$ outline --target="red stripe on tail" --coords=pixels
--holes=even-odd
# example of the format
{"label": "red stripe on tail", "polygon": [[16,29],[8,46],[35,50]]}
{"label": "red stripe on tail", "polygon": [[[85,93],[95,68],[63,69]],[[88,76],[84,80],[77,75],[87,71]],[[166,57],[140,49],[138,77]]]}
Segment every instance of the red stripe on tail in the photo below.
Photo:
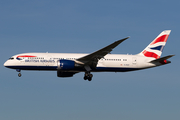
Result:
{"label": "red stripe on tail", "polygon": [[166,42],[168,38],[169,35],[163,35],[159,37],[154,41],[149,45],[152,45],[159,42]]}
{"label": "red stripe on tail", "polygon": [[147,57],[152,57],[157,59],[161,57],[156,54],[152,52],[149,52],[145,50],[141,53],[145,54],[143,55]]}

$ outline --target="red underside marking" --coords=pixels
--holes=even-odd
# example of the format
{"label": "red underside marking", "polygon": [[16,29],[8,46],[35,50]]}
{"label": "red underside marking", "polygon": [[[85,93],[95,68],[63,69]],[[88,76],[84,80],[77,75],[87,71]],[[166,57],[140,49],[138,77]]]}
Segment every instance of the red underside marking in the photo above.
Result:
{"label": "red underside marking", "polygon": [[165,35],[158,37],[155,41],[150,44],[152,45],[159,42],[166,42],[167,40],[169,35]]}
{"label": "red underside marking", "polygon": [[161,57],[156,54],[152,52],[149,52],[145,50],[144,49],[143,54],[147,57],[152,57],[157,59]]}
{"label": "red underside marking", "polygon": [[37,56],[25,55],[21,56],[17,56],[17,58],[20,57],[37,57]]}

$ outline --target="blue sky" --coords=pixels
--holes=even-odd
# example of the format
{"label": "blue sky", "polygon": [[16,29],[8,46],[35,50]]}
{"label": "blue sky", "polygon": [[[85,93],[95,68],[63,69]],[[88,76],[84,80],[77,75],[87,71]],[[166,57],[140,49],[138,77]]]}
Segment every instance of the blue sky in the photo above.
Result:
{"label": "blue sky", "polygon": [[[115,120],[119,119],[124,120],[157,120],[161,119],[166,120],[172,119],[179,120],[180,116],[180,98],[179,63],[180,59],[179,54],[180,49],[179,33],[180,24],[179,7],[180,1],[176,0],[153,0],[149,1],[135,0],[113,0],[109,1],[97,0],[93,0],[89,1],[85,0],[78,0],[74,1],[70,0],[37,0],[26,1],[22,0],[11,1],[13,0],[5,1],[0,1],[0,50],[1,58],[0,62],[1,66],[0,72],[1,76],[0,83],[0,119],[5,120],[55,120],[59,119],[70,120],[78,120],[82,119],[89,120]],[[171,54],[177,55],[171,59],[171,64],[155,68],[145,70],[126,73],[93,73],[94,76],[92,82],[84,81],[83,78],[84,73],[80,73],[71,78],[58,78],[56,72],[38,71],[22,71],[22,77],[19,78],[16,71],[5,68],[2,64],[10,57],[16,54],[28,52],[61,52],[84,53],[91,53],[119,39],[129,36],[131,37],[113,50],[112,53],[121,54],[134,54],[138,53],[142,50],[162,31],[168,29],[172,30],[162,55],[163,56]]]}

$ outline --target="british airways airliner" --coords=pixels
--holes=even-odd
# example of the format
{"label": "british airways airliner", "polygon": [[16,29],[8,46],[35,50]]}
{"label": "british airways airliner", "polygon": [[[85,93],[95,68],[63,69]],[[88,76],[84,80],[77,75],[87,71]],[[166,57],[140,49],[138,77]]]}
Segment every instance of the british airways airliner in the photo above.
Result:
{"label": "british airways airliner", "polygon": [[172,63],[166,59],[168,59],[175,55],[169,55],[164,57],[160,57],[169,35],[171,31],[172,30],[165,30],[158,35],[143,51],[138,54],[134,55],[111,54],[109,54],[114,48],[124,41],[129,38],[129,37],[116,41],[113,43],[101,49],[90,54],[86,54],[64,53],[26,53],[15,55],[10,58],[4,64],[5,67],[13,69],[16,69],[17,72],[19,72],[18,76],[21,77],[21,70],[42,70],[57,71],[57,76],[60,77],[71,77],[75,74],[80,72],[84,72],[84,80],[86,80],[91,81],[93,76],[90,72],[125,72],[139,70],[164,65],[170,63]]}

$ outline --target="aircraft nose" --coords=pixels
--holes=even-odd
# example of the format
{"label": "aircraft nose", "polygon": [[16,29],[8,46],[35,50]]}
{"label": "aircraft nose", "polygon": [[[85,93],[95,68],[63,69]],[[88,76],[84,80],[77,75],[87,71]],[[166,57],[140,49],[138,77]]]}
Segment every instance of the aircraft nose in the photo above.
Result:
{"label": "aircraft nose", "polygon": [[4,64],[5,68],[6,67],[8,66],[8,62],[7,60]]}

